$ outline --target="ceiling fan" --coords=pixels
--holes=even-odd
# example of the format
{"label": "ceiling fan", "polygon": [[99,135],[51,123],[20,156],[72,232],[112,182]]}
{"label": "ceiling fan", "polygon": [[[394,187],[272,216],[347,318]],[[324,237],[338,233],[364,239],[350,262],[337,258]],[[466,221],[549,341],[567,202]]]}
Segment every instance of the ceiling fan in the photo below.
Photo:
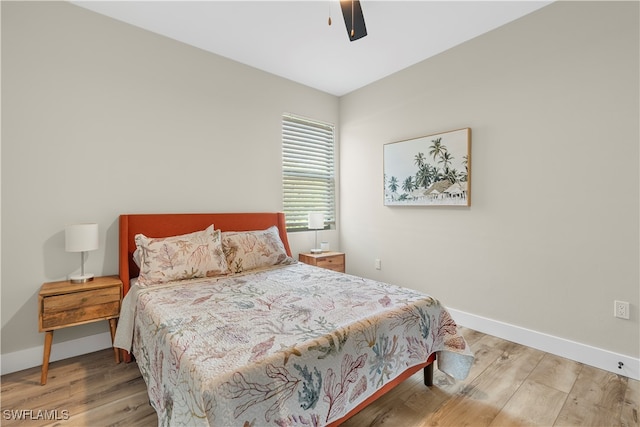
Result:
{"label": "ceiling fan", "polygon": [[[361,5],[359,0],[340,0],[340,4],[345,24],[350,41],[354,41],[366,36],[367,32]],[[331,21],[329,18],[329,25],[331,25]]]}

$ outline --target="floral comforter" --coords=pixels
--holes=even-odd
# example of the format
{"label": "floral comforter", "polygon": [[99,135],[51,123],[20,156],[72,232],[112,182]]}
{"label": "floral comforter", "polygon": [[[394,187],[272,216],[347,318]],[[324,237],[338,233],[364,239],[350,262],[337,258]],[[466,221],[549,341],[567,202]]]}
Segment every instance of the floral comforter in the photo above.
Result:
{"label": "floral comforter", "polygon": [[458,379],[465,378],[473,361],[471,351],[445,308],[434,298],[412,290],[298,263],[256,272],[194,283],[165,285],[134,289],[126,297],[115,345],[132,351],[147,384],[150,401],[158,413],[159,425],[240,426],[244,425],[307,426],[324,425],[339,419],[380,388],[410,367],[423,363],[436,351],[439,369]]}

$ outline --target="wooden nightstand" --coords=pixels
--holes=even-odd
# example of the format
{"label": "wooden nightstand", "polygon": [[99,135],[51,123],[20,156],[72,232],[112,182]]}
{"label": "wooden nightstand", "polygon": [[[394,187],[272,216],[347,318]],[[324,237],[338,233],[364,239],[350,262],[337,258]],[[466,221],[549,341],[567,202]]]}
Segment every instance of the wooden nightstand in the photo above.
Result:
{"label": "wooden nightstand", "polygon": [[[41,381],[42,385],[46,384],[48,371],[48,367],[54,330],[103,320],[109,320],[112,343],[115,335],[117,319],[119,315],[122,297],[122,283],[118,276],[107,276],[105,277],[98,277],[87,283],[77,284],[65,281],[46,283],[42,285],[38,298],[39,315],[39,331],[46,333],[45,338]],[[119,351],[114,347],[116,363],[120,362]]]}
{"label": "wooden nightstand", "polygon": [[299,261],[308,264],[344,273],[345,271],[345,254],[340,252],[332,252],[330,251],[317,254],[305,253],[299,253]]}

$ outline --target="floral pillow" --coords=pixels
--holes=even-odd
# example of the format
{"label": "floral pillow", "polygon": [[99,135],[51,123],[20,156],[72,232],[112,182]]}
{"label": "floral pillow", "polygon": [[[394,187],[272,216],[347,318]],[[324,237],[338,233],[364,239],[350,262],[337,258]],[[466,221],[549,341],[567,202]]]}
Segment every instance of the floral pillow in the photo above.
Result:
{"label": "floral pillow", "polygon": [[188,234],[163,238],[150,238],[142,234],[135,235],[135,239],[140,265],[140,274],[138,278],[138,283],[145,285],[159,284],[171,281],[208,277],[223,275],[228,273],[228,265],[222,249],[220,230],[215,230],[212,224],[205,230]]}
{"label": "floral pillow", "polygon": [[232,273],[238,273],[264,267],[282,264],[290,264],[296,261],[288,256],[279,235],[278,229],[275,225],[265,230],[242,232],[222,232],[222,244],[227,263]]}

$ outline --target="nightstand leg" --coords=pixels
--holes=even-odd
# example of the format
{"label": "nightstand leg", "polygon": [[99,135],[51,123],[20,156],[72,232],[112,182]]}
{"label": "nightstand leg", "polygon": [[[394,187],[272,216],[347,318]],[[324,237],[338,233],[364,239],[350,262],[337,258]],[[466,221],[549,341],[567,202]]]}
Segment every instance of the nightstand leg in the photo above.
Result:
{"label": "nightstand leg", "polygon": [[50,358],[51,349],[53,337],[53,331],[46,331],[45,338],[42,369],[41,372],[41,385],[45,385],[47,381],[49,360]]}
{"label": "nightstand leg", "polygon": [[[115,319],[109,319],[110,328],[112,344],[113,345],[115,337],[116,330],[117,324],[117,320]],[[115,359],[116,363],[120,363],[120,352],[118,348],[114,347],[113,346],[115,357]]]}

